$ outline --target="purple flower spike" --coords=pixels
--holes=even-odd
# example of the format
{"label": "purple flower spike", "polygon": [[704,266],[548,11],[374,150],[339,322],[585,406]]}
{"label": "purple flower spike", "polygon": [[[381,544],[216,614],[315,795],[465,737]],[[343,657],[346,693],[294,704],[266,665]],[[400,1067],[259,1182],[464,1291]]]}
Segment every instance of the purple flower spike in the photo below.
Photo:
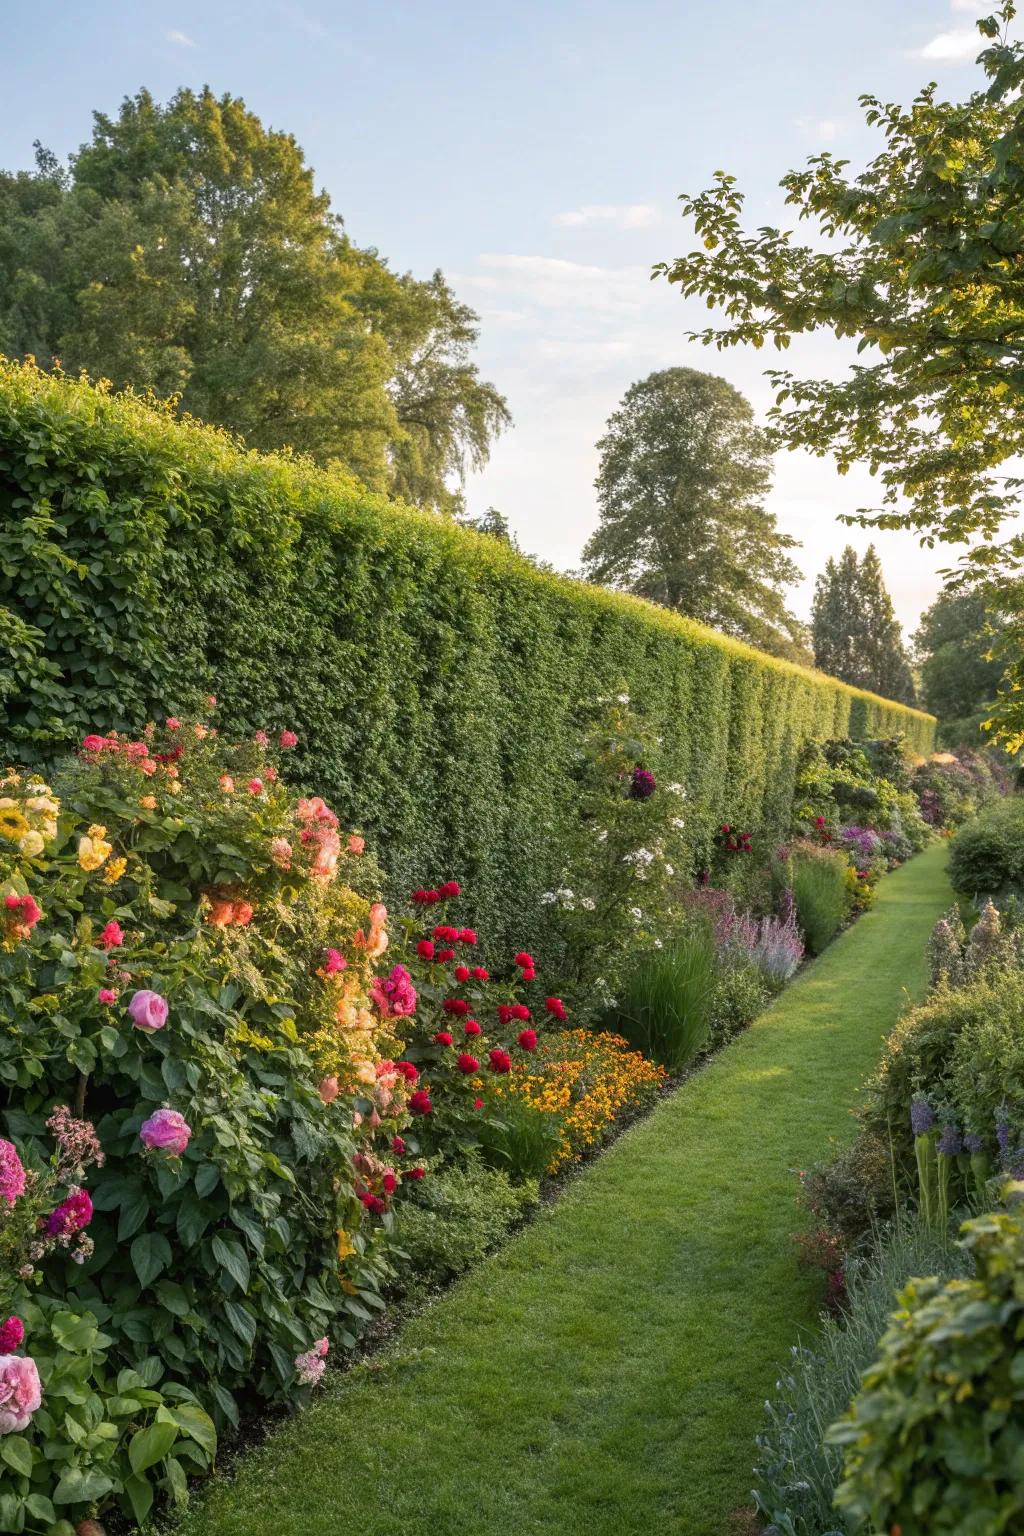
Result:
{"label": "purple flower spike", "polygon": [[963,1148],[963,1139],[959,1130],[955,1123],[950,1122],[945,1125],[943,1129],[937,1145],[937,1150],[940,1154],[950,1157],[958,1155]]}
{"label": "purple flower spike", "polygon": [[964,1135],[963,1142],[964,1150],[972,1155],[981,1153],[983,1149],[983,1138],[977,1133],[973,1132],[969,1132]]}
{"label": "purple flower spike", "polygon": [[996,1127],[996,1134],[997,1142],[1000,1152],[1005,1156],[1008,1151],[1010,1142],[1010,1126],[1009,1121],[1003,1114],[997,1118]]}
{"label": "purple flower spike", "polygon": [[915,1098],[911,1106],[911,1123],[913,1134],[918,1136],[927,1134],[934,1126],[936,1117],[931,1107],[924,1098]]}

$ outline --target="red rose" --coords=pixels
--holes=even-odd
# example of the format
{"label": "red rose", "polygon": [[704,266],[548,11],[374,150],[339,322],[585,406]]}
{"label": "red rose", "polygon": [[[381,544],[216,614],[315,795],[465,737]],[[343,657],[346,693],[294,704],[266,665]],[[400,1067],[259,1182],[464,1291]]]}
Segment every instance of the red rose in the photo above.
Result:
{"label": "red rose", "polygon": [[465,1000],[452,998],[444,1000],[442,1006],[444,1011],[449,1014],[454,1016],[463,1017],[467,1015],[469,1011],[469,1004]]}
{"label": "red rose", "polygon": [[514,957],[514,962],[518,965],[522,967],[532,968],[535,963],[533,957],[528,952],[520,951]]}
{"label": "red rose", "polygon": [[455,958],[455,950],[451,948],[443,948],[437,952],[436,958],[439,963],[446,963]]}
{"label": "red rose", "polygon": [[490,979],[489,973],[483,966],[477,966],[473,968],[471,973],[473,978],[478,981],[486,981]]}
{"label": "red rose", "polygon": [[461,1072],[468,1075],[479,1071],[479,1061],[470,1054],[464,1052],[459,1055],[457,1059],[457,1066]]}
{"label": "red rose", "polygon": [[435,954],[435,947],[432,941],[427,939],[422,939],[417,944],[417,953],[421,959],[432,960]]}
{"label": "red rose", "polygon": [[372,1194],[365,1203],[367,1207],[373,1214],[380,1215],[384,1213],[386,1209],[386,1202],[380,1197]]}
{"label": "red rose", "polygon": [[499,1021],[503,1026],[508,1024],[514,1016],[512,1006],[505,1004],[500,1004],[497,1008],[497,1013]]}
{"label": "red rose", "polygon": [[469,968],[462,964],[455,967],[454,974],[456,980],[461,983],[468,981],[470,977],[470,972]]}
{"label": "red rose", "polygon": [[413,1180],[420,1180],[424,1178],[426,1171],[423,1167],[416,1167],[407,1171],[406,1177]]}
{"label": "red rose", "polygon": [[521,1021],[525,1021],[529,1020],[531,1016],[529,1008],[525,1005],[521,1004],[515,1004],[510,1007],[509,1012],[509,1018]]}
{"label": "red rose", "polygon": [[406,1144],[401,1136],[395,1134],[391,1141],[391,1150],[398,1156],[404,1156],[406,1149]]}
{"label": "red rose", "polygon": [[521,978],[523,982],[530,982],[534,980],[536,975],[536,971],[532,968],[524,968],[521,973]]}
{"label": "red rose", "polygon": [[537,1043],[537,1034],[534,1029],[529,1028],[520,1032],[518,1036],[518,1044],[523,1050],[532,1051],[536,1049]]}
{"label": "red rose", "polygon": [[564,1021],[568,1015],[564,1003],[557,997],[548,997],[545,1001],[545,1005],[546,1009],[551,1016],[557,1020]]}
{"label": "red rose", "polygon": [[476,931],[471,928],[463,928],[458,933],[457,937],[463,943],[470,945],[475,945],[478,940]]}
{"label": "red rose", "polygon": [[470,1018],[466,1022],[464,1029],[466,1037],[479,1036],[482,1032],[480,1024],[474,1019]]}
{"label": "red rose", "polygon": [[393,1172],[389,1171],[383,1174],[382,1179],[382,1187],[385,1193],[389,1195],[394,1193],[398,1185],[398,1180],[396,1176]]}
{"label": "red rose", "polygon": [[395,1063],[396,1068],[401,1074],[407,1083],[412,1084],[417,1083],[419,1076],[418,1069],[411,1062],[403,1060]]}
{"label": "red rose", "polygon": [[474,1101],[474,1108],[477,1110],[481,1110],[484,1106],[484,1101],[482,1097],[477,1097]]}
{"label": "red rose", "polygon": [[418,1089],[410,1097],[408,1104],[409,1111],[414,1115],[425,1115],[432,1112],[432,1104],[429,1094],[424,1090]]}
{"label": "red rose", "polygon": [[445,899],[457,897],[461,894],[461,886],[456,880],[450,880],[443,883],[439,889],[440,896]]}
{"label": "red rose", "polygon": [[96,946],[109,951],[111,948],[120,947],[124,941],[123,932],[117,920],[111,920],[105,926],[95,941]]}
{"label": "red rose", "polygon": [[489,1062],[492,1071],[496,1073],[506,1073],[510,1071],[512,1063],[510,1054],[501,1048],[495,1047],[489,1053]]}
{"label": "red rose", "polygon": [[436,940],[442,940],[451,943],[457,941],[459,936],[458,931],[449,925],[440,924],[433,929],[433,938]]}
{"label": "red rose", "polygon": [[454,1042],[453,1037],[448,1031],[438,1031],[433,1038],[435,1043],[442,1046],[452,1046]]}

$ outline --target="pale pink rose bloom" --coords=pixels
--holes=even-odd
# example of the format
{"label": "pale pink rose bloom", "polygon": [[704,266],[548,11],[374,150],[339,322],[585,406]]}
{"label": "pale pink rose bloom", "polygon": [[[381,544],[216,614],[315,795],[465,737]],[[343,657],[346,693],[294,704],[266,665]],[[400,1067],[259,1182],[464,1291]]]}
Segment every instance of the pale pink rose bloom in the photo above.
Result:
{"label": "pale pink rose bloom", "polygon": [[333,1076],[328,1076],[323,1079],[319,1086],[319,1094],[324,1104],[329,1103],[336,1099],[339,1093],[339,1085],[337,1077]]}
{"label": "pale pink rose bloom", "polygon": [[170,1108],[162,1107],[144,1122],[140,1129],[140,1137],[147,1148],[167,1151],[174,1156],[179,1156],[186,1150],[192,1131],[181,1113]]}
{"label": "pale pink rose bloom", "polygon": [[34,1412],[40,1407],[42,1399],[41,1385],[36,1364],[32,1358],[10,1354],[0,1356],[0,1435],[23,1431],[27,1427]]}
{"label": "pale pink rose bloom", "polygon": [[128,1012],[133,1021],[134,1027],[144,1032],[153,1033],[165,1026],[169,1011],[168,1003],[160,994],[151,990],[140,990],[134,994],[128,1006]]}
{"label": "pale pink rose bloom", "polygon": [[270,849],[271,855],[275,864],[282,869],[287,871],[291,866],[292,855],[293,851],[291,843],[285,837],[276,837],[271,840]]}

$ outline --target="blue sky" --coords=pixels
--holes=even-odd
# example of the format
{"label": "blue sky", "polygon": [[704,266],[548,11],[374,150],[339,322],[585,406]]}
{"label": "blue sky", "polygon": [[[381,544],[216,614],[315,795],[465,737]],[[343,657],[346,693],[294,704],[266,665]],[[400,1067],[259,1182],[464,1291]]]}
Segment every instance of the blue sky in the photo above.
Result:
{"label": "blue sky", "polygon": [[[527,548],[569,568],[596,521],[594,444],[626,386],[652,369],[680,363],[722,373],[764,410],[771,400],[754,353],[719,354],[686,344],[683,332],[706,315],[648,276],[652,263],[690,248],[674,199],[706,185],[718,167],[738,175],[752,224],[781,218],[778,177],[822,147],[861,162],[873,149],[856,101],[862,91],[904,101],[931,77],[956,98],[976,79],[973,17],[993,7],[962,0],[702,0],[392,0],[147,4],[92,0],[86,6],[5,0],[5,97],[0,112],[0,166],[29,166],[36,137],[63,156],[88,137],[93,109],[114,112],[121,98],[144,85],[162,100],[183,84],[240,94],[267,124],[293,132],[356,241],[377,247],[395,267],[425,275],[438,265],[481,316],[480,366],[507,394],[517,424],[468,488],[470,509],[500,506]],[[783,528],[804,541],[799,560],[808,578],[792,597],[806,615],[813,578],[830,552],[868,538],[836,523],[836,514],[873,500],[868,476],[837,477],[830,464],[790,455],[780,458],[771,504]],[[934,570],[949,561],[901,534],[881,533],[877,540],[900,617],[909,627],[940,584]],[[796,370],[839,369],[846,354],[822,337],[790,350]]]}

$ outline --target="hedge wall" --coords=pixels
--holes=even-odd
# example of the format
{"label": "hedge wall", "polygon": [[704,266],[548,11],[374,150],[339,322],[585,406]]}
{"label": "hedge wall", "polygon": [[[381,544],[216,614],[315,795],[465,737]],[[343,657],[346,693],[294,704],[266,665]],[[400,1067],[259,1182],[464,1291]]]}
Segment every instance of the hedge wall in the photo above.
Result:
{"label": "hedge wall", "polygon": [[644,602],[541,572],[502,545],[368,493],[342,471],[326,472],[287,457],[244,453],[225,435],[147,404],[0,360],[0,726],[10,760],[42,759],[93,729],[130,728],[152,715],[185,710],[198,692],[217,692],[221,727],[234,732],[288,724],[301,734],[296,773],[331,799],[349,824],[369,832],[393,879],[401,885],[457,876],[472,890],[481,923],[516,943],[535,938],[538,897],[557,877],[561,826],[572,813],[573,709],[580,699],[624,685],[657,724],[672,773],[688,786],[695,863],[703,863],[714,828],[725,818],[772,840],[786,831],[796,753],[809,736],[905,734],[922,751],[933,745],[933,718],[776,660]]}

